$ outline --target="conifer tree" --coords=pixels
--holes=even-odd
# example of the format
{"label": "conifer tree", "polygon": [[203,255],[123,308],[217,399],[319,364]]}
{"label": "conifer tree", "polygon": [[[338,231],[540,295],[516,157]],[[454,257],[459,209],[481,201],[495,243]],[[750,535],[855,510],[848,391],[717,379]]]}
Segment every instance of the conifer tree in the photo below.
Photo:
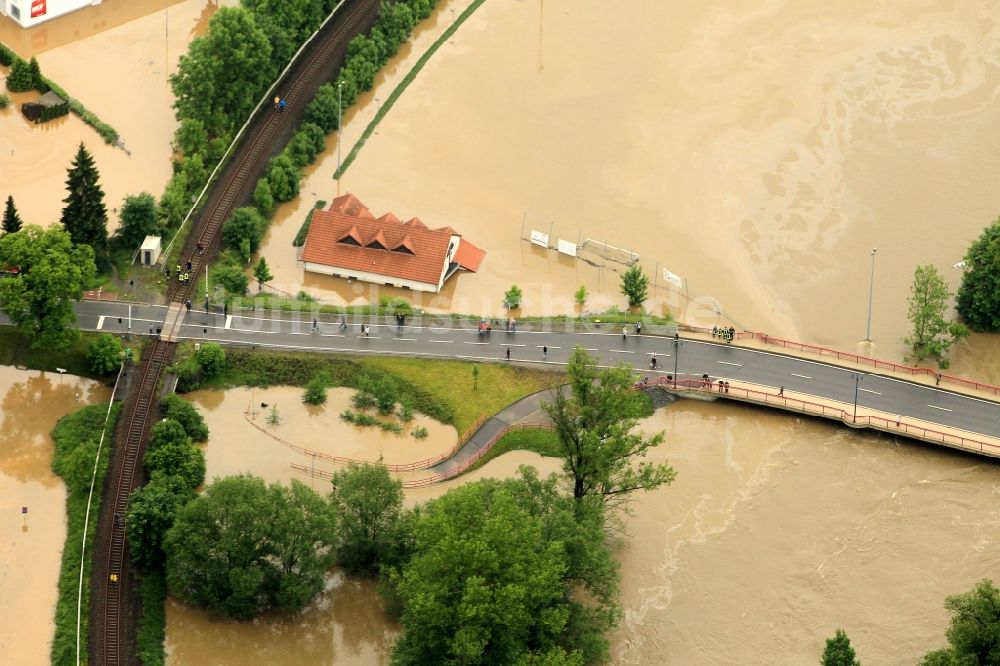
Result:
{"label": "conifer tree", "polygon": [[29,67],[28,67],[31,77],[32,83],[32,87],[38,90],[42,81],[42,77],[39,64],[36,57],[32,57],[29,62]]}
{"label": "conifer tree", "polygon": [[108,266],[108,252],[107,213],[104,201],[104,194],[99,182],[99,175],[92,156],[81,142],[71,167],[68,171],[67,186],[69,193],[64,201],[66,205],[63,210],[61,222],[75,244],[89,245],[93,250],[99,270]]}
{"label": "conifer tree", "polygon": [[14,233],[20,230],[23,225],[11,195],[9,195],[6,204],[2,220],[2,231],[5,233]]}

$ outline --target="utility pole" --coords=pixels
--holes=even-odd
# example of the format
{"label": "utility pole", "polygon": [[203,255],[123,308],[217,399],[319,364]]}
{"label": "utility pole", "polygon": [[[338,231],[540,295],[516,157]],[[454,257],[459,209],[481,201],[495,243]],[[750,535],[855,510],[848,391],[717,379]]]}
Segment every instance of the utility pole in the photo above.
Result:
{"label": "utility pole", "polygon": [[868,312],[866,336],[864,340],[866,342],[871,342],[870,332],[871,324],[872,309],[873,291],[874,273],[875,259],[877,251],[877,248],[873,248],[870,253],[871,257],[871,264],[870,285],[868,305]]}

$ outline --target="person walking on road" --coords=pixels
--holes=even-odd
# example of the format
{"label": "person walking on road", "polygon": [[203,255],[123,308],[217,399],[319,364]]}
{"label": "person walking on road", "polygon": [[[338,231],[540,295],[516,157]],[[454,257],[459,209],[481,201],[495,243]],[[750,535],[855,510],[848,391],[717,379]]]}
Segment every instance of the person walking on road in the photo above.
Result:
{"label": "person walking on road", "polygon": [[780,386],[778,396],[783,396],[784,387],[782,386]]}
{"label": "person walking on road", "polygon": [[623,326],[622,330],[622,334],[623,342],[627,342],[627,327]]}
{"label": "person walking on road", "polygon": [[635,329],[636,335],[640,335],[641,334],[642,324],[641,320],[638,320],[635,325]]}
{"label": "person walking on road", "polygon": [[510,361],[511,357],[511,349],[512,348],[508,347],[506,349],[506,360],[509,361]]}
{"label": "person walking on road", "polygon": [[547,353],[548,349],[546,345],[543,345],[542,349],[543,353],[543,361],[548,359],[547,358]]}

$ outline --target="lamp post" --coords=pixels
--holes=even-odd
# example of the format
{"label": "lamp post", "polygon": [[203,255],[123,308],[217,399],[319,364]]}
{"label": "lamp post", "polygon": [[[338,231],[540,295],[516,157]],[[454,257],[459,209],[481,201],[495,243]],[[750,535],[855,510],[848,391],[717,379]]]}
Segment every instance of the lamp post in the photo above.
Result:
{"label": "lamp post", "polygon": [[854,404],[852,422],[856,423],[857,413],[857,409],[859,393],[859,387],[860,381],[864,378],[862,374],[858,373],[852,373],[851,377],[854,379],[856,385],[855,389]]}
{"label": "lamp post", "polygon": [[340,178],[341,153],[342,133],[342,109],[341,94],[343,83],[343,81],[339,81],[337,86],[338,94],[338,126],[337,149],[337,165],[338,183]]}
{"label": "lamp post", "polygon": [[870,253],[871,259],[870,288],[869,292],[868,309],[866,336],[864,340],[866,342],[871,342],[870,331],[871,326],[872,304],[873,293],[874,271],[875,259],[877,251],[877,248],[873,248]]}
{"label": "lamp post", "polygon": [[678,374],[678,370],[679,348],[681,343],[679,337],[679,335],[676,331],[673,339],[674,351],[674,372],[673,377],[674,389],[676,390],[677,386]]}

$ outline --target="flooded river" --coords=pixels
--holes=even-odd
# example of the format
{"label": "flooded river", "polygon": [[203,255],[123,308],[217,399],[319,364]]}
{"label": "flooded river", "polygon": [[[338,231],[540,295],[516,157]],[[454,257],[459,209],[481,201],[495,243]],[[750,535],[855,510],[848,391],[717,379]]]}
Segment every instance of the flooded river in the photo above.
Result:
{"label": "flooded river", "polygon": [[73,376],[18,370],[9,366],[0,367],[0,528],[0,662],[8,664],[48,664],[60,562],[66,533],[65,503],[66,493],[64,482],[51,471],[53,444],[49,434],[59,418],[88,404],[107,402],[111,390],[95,382]]}

